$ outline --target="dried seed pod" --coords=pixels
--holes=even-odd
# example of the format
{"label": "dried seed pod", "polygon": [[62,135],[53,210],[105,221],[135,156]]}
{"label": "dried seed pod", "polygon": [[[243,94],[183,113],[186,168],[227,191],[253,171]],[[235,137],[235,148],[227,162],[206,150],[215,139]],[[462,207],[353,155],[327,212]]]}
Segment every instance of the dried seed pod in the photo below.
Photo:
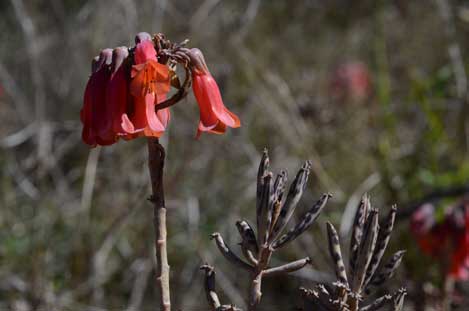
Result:
{"label": "dried seed pod", "polygon": [[369,287],[371,286],[376,287],[380,286],[385,282],[391,278],[400,264],[405,253],[405,252],[406,251],[403,250],[396,252],[390,259],[379,271],[379,273],[374,275],[369,283]]}
{"label": "dried seed pod", "polygon": [[274,185],[274,192],[275,196],[274,197],[276,201],[281,201],[284,193],[286,189],[286,183],[288,179],[288,175],[286,171],[284,170],[282,170],[277,176]]}
{"label": "dried seed pod", "polygon": [[273,188],[273,198],[271,203],[269,206],[269,212],[271,221],[270,223],[269,230],[270,234],[269,238],[272,239],[273,233],[272,235],[273,229],[277,221],[281,210],[282,199],[286,188],[287,176],[287,172],[283,170],[277,175]]}
{"label": "dried seed pod", "polygon": [[261,204],[263,200],[264,184],[264,178],[269,167],[269,159],[267,149],[264,149],[262,157],[260,163],[258,171],[257,180],[256,203],[256,212],[257,224],[257,228],[259,228],[261,216],[262,209],[261,208]]}
{"label": "dried seed pod", "polygon": [[258,242],[259,246],[264,245],[268,239],[270,223],[271,223],[271,215],[269,212],[269,207],[272,203],[273,197],[273,190],[272,177],[273,177],[271,172],[267,172],[263,180],[262,195],[262,199],[260,205],[260,216],[258,220],[258,230],[257,234]]}
{"label": "dried seed pod", "polygon": [[264,276],[271,276],[280,274],[284,274],[296,271],[311,263],[311,259],[308,257],[302,259],[285,264],[277,267],[271,268],[268,269],[263,272]]}
{"label": "dried seed pod", "polygon": [[242,221],[238,221],[236,222],[236,226],[240,235],[241,236],[243,245],[254,254],[257,255],[259,250],[258,248],[256,236],[254,231],[247,221],[243,220]]}
{"label": "dried seed pod", "polygon": [[329,244],[329,251],[332,258],[333,258],[336,275],[338,281],[348,286],[348,282],[345,268],[342,256],[341,251],[338,235],[334,227],[331,223],[327,222],[327,229]]}
{"label": "dried seed pod", "polygon": [[234,253],[231,250],[225,243],[223,239],[220,234],[216,232],[211,235],[211,239],[214,239],[216,243],[218,248],[222,254],[227,260],[236,265],[244,269],[249,271],[253,271],[254,269],[252,266],[245,262],[241,259]]}
{"label": "dried seed pod", "polygon": [[377,240],[377,244],[375,248],[374,253],[367,271],[366,276],[364,283],[364,288],[368,284],[375,272],[380,263],[389,242],[390,238],[392,232],[397,210],[397,206],[393,205],[386,219],[384,226],[379,229],[378,239]]}
{"label": "dried seed pod", "polygon": [[275,249],[277,249],[289,242],[295,239],[310,227],[319,215],[322,210],[325,206],[328,200],[332,196],[329,194],[323,194],[319,200],[315,203],[301,219],[299,223],[273,243],[272,246]]}
{"label": "dried seed pod", "polygon": [[212,308],[212,309],[216,311],[221,305],[217,294],[215,288],[215,272],[213,267],[206,264],[200,267],[200,270],[203,270],[205,273],[205,288],[207,300]]}
{"label": "dried seed pod", "polygon": [[360,244],[357,261],[353,277],[352,286],[352,291],[359,294],[361,292],[364,281],[366,276],[366,272],[371,261],[374,251],[376,244],[378,233],[379,226],[378,225],[379,218],[378,217],[378,211],[373,209],[370,213],[366,220],[365,226]]}
{"label": "dried seed pod", "polygon": [[349,271],[353,281],[356,265],[358,258],[358,254],[363,233],[366,218],[367,218],[370,207],[370,202],[369,197],[365,194],[362,198],[356,212],[353,227],[350,244],[349,267]]}
{"label": "dried seed pod", "polygon": [[273,238],[276,238],[286,225],[291,217],[300,199],[306,186],[308,179],[311,165],[308,160],[302,167],[297,174],[293,182],[290,187],[286,198],[279,215],[275,226],[273,232]]}

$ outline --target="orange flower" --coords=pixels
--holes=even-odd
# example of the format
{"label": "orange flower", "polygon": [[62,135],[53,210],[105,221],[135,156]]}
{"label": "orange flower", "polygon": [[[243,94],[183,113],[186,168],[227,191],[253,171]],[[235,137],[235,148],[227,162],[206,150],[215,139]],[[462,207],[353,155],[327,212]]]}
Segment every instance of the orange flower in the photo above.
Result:
{"label": "orange flower", "polygon": [[199,138],[202,132],[209,132],[217,134],[221,134],[225,132],[227,127],[235,128],[240,127],[240,121],[238,117],[227,109],[223,103],[219,88],[216,82],[210,73],[204,59],[202,52],[198,49],[191,49],[188,54],[191,60],[192,68],[193,91],[200,109],[200,119],[196,138]]}

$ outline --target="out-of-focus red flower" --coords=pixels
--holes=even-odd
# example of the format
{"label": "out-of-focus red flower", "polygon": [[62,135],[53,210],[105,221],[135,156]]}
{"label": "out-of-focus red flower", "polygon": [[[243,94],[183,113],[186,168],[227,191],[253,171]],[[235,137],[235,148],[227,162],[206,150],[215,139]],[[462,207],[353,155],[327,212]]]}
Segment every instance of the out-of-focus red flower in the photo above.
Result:
{"label": "out-of-focus red flower", "polygon": [[458,280],[469,280],[469,209],[467,205],[465,208],[464,222],[465,226],[464,231],[455,237],[456,239],[455,243],[456,247],[452,257],[450,269],[450,276]]}
{"label": "out-of-focus red flower", "polygon": [[217,134],[221,134],[225,132],[227,127],[235,128],[240,127],[240,121],[238,117],[227,109],[223,103],[219,88],[215,80],[210,73],[204,59],[203,55],[199,49],[191,49],[189,53],[193,67],[192,68],[192,85],[194,94],[200,109],[200,119],[196,137],[200,137],[202,132],[209,132]]}
{"label": "out-of-focus red flower", "polygon": [[449,207],[442,221],[437,222],[435,218],[435,207],[431,204],[425,204],[415,211],[411,218],[411,230],[423,252],[444,263],[449,262],[447,275],[457,280],[469,280],[469,203],[467,199],[463,199],[458,205]]}
{"label": "out-of-focus red flower", "polygon": [[332,75],[331,84],[331,91],[333,96],[341,100],[345,100],[348,99],[362,101],[368,98],[372,92],[371,75],[366,65],[359,62],[352,62],[339,65]]}

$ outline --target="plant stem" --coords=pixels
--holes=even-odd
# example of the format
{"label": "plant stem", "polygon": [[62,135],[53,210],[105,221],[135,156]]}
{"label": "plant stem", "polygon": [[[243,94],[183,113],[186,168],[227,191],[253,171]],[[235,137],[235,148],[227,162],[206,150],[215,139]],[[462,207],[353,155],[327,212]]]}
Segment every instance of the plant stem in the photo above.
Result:
{"label": "plant stem", "polygon": [[257,307],[261,300],[262,294],[262,280],[264,272],[268,265],[272,254],[272,251],[267,244],[261,246],[259,252],[258,263],[252,276],[250,285],[249,300],[249,306],[248,311],[256,311]]}
{"label": "plant stem", "polygon": [[160,297],[160,310],[165,311],[170,311],[171,309],[170,297],[169,274],[170,267],[168,263],[167,254],[167,239],[166,216],[166,210],[164,198],[163,177],[165,154],[164,148],[159,142],[158,138],[148,138],[149,166],[152,189],[152,195],[150,201],[153,203],[154,215],[156,261],[156,285],[158,289]]}

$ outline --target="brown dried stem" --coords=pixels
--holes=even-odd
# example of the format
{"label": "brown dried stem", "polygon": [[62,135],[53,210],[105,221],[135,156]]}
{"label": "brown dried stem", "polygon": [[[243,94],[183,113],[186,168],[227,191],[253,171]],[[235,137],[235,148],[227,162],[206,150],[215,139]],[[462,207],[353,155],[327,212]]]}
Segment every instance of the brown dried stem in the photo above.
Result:
{"label": "brown dried stem", "polygon": [[183,99],[188,95],[189,89],[191,85],[191,75],[190,70],[186,65],[185,68],[185,79],[183,84],[181,88],[178,89],[178,90],[172,97],[157,105],[155,105],[155,111],[170,107],[174,105]]}
{"label": "brown dried stem", "polygon": [[156,285],[159,291],[160,299],[160,310],[167,311],[171,310],[170,296],[169,275],[170,265],[169,267],[167,256],[167,239],[166,216],[166,210],[164,197],[163,176],[165,153],[164,147],[160,144],[158,138],[148,138],[149,166],[152,189],[152,195],[150,200],[153,204],[155,235],[156,261]]}

